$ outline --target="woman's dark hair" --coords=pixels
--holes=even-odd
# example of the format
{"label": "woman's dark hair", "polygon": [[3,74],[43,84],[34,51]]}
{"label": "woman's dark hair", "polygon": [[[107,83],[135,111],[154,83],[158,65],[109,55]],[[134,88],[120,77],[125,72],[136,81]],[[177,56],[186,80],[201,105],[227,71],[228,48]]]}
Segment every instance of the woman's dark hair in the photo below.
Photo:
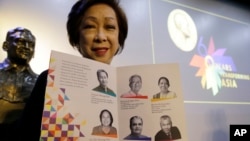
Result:
{"label": "woman's dark hair", "polygon": [[164,79],[165,79],[168,86],[170,86],[170,84],[168,78],[164,77],[160,77],[158,81],[158,85],[159,85],[161,80]]}
{"label": "woman's dark hair", "polygon": [[102,116],[104,112],[106,112],[110,115],[110,119],[111,121],[109,125],[110,126],[112,126],[113,120],[113,119],[112,115],[110,111],[106,109],[105,109],[101,111],[99,117],[102,125]]}
{"label": "woman's dark hair", "polygon": [[115,53],[121,53],[124,47],[126,36],[127,38],[128,28],[128,24],[126,16],[123,10],[119,5],[119,0],[78,0],[73,6],[68,16],[67,26],[67,30],[70,44],[74,47],[75,47],[79,50],[80,49],[76,46],[79,44],[79,30],[82,18],[87,9],[94,5],[101,3],[109,5],[114,11],[115,11],[119,28],[119,38],[118,36],[120,46],[119,50]]}

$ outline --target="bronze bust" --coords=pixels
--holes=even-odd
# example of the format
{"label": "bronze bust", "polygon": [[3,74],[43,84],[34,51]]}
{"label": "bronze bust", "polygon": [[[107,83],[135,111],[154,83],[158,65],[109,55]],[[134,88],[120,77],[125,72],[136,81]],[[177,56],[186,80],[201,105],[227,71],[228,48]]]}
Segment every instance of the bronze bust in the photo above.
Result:
{"label": "bronze bust", "polygon": [[30,61],[34,55],[35,47],[35,40],[36,40],[34,35],[32,35],[31,31],[25,28],[18,27],[8,31],[6,39],[3,44],[3,50],[7,52],[7,57],[4,61],[0,63],[0,124],[10,124],[10,125],[20,118],[22,111],[29,96],[33,88],[36,81],[38,74],[34,73],[29,64]]}

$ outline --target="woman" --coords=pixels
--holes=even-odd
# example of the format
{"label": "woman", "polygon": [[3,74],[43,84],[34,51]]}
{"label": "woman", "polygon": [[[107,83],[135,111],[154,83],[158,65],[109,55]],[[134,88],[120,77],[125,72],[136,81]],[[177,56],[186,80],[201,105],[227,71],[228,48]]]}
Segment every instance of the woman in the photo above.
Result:
{"label": "woman", "polygon": [[105,110],[102,110],[99,116],[100,118],[101,125],[97,126],[93,128],[92,135],[96,135],[105,136],[117,137],[117,132],[116,128],[112,126],[113,120],[113,118],[111,112],[109,110],[103,109]]}
{"label": "woman", "polygon": [[160,92],[154,95],[153,94],[153,99],[168,99],[175,98],[177,97],[175,92],[169,90],[170,83],[169,82],[168,78],[164,77],[160,77],[158,81],[158,85],[160,89]]}
{"label": "woman", "polygon": [[[68,16],[67,26],[67,30],[70,44],[80,52],[83,57],[87,58],[108,64],[110,64],[114,56],[123,51],[124,45],[125,40],[127,36],[128,29],[127,20],[126,16],[120,6],[118,0],[78,0],[73,6]],[[48,71],[42,72],[38,78],[33,90],[24,110],[22,119],[17,129],[17,135],[10,137],[18,137],[14,140],[24,141],[23,140],[39,141],[40,135],[40,130],[43,110],[44,102],[45,90],[47,81],[47,77]]]}

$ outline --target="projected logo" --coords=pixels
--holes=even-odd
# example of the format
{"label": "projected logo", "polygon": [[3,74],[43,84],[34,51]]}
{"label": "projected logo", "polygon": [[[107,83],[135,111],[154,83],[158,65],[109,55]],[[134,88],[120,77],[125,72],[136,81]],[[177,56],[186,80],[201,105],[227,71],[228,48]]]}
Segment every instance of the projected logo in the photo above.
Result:
{"label": "projected logo", "polygon": [[167,21],[168,29],[169,33],[172,40],[176,46],[177,47],[183,51],[188,52],[194,49],[197,42],[197,32],[196,27],[192,19],[189,15],[189,14],[184,11],[185,10],[178,9],[172,10],[168,17],[168,23]]}
{"label": "projected logo", "polygon": [[236,68],[232,58],[229,56],[225,56],[226,48],[220,48],[216,49],[215,46],[214,41],[212,36],[207,47],[203,42],[203,38],[201,37],[198,42],[197,46],[198,54],[194,55],[190,62],[191,66],[199,68],[195,76],[197,77],[201,77],[201,82],[202,88],[207,89],[211,89],[214,96],[218,94],[219,90],[223,87],[232,88],[237,88],[236,78],[237,79],[241,79],[250,80],[249,75],[240,74],[234,73],[236,72]]}
{"label": "projected logo", "polygon": [[203,89],[212,90],[213,96],[217,95],[223,87],[230,88],[236,88],[238,87],[236,79],[246,80],[250,80],[250,75],[246,75],[237,73],[237,70],[233,61],[232,57],[226,55],[226,48],[217,48],[217,50],[212,36],[207,44],[203,42],[203,37],[198,38],[196,26],[191,16],[185,11],[181,9],[175,9],[170,12],[167,20],[167,24],[170,37],[173,42],[177,48],[185,52],[190,52],[196,48],[198,53],[194,55],[190,62],[190,65],[199,69],[195,75],[197,77],[201,77],[201,85]]}

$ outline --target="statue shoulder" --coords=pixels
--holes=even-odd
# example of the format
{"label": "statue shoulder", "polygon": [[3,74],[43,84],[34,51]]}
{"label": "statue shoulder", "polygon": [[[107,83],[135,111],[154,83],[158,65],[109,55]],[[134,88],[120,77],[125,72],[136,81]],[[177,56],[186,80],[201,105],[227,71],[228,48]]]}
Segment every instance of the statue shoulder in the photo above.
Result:
{"label": "statue shoulder", "polygon": [[8,59],[6,59],[2,62],[0,62],[0,70],[7,68],[9,66],[9,62]]}

